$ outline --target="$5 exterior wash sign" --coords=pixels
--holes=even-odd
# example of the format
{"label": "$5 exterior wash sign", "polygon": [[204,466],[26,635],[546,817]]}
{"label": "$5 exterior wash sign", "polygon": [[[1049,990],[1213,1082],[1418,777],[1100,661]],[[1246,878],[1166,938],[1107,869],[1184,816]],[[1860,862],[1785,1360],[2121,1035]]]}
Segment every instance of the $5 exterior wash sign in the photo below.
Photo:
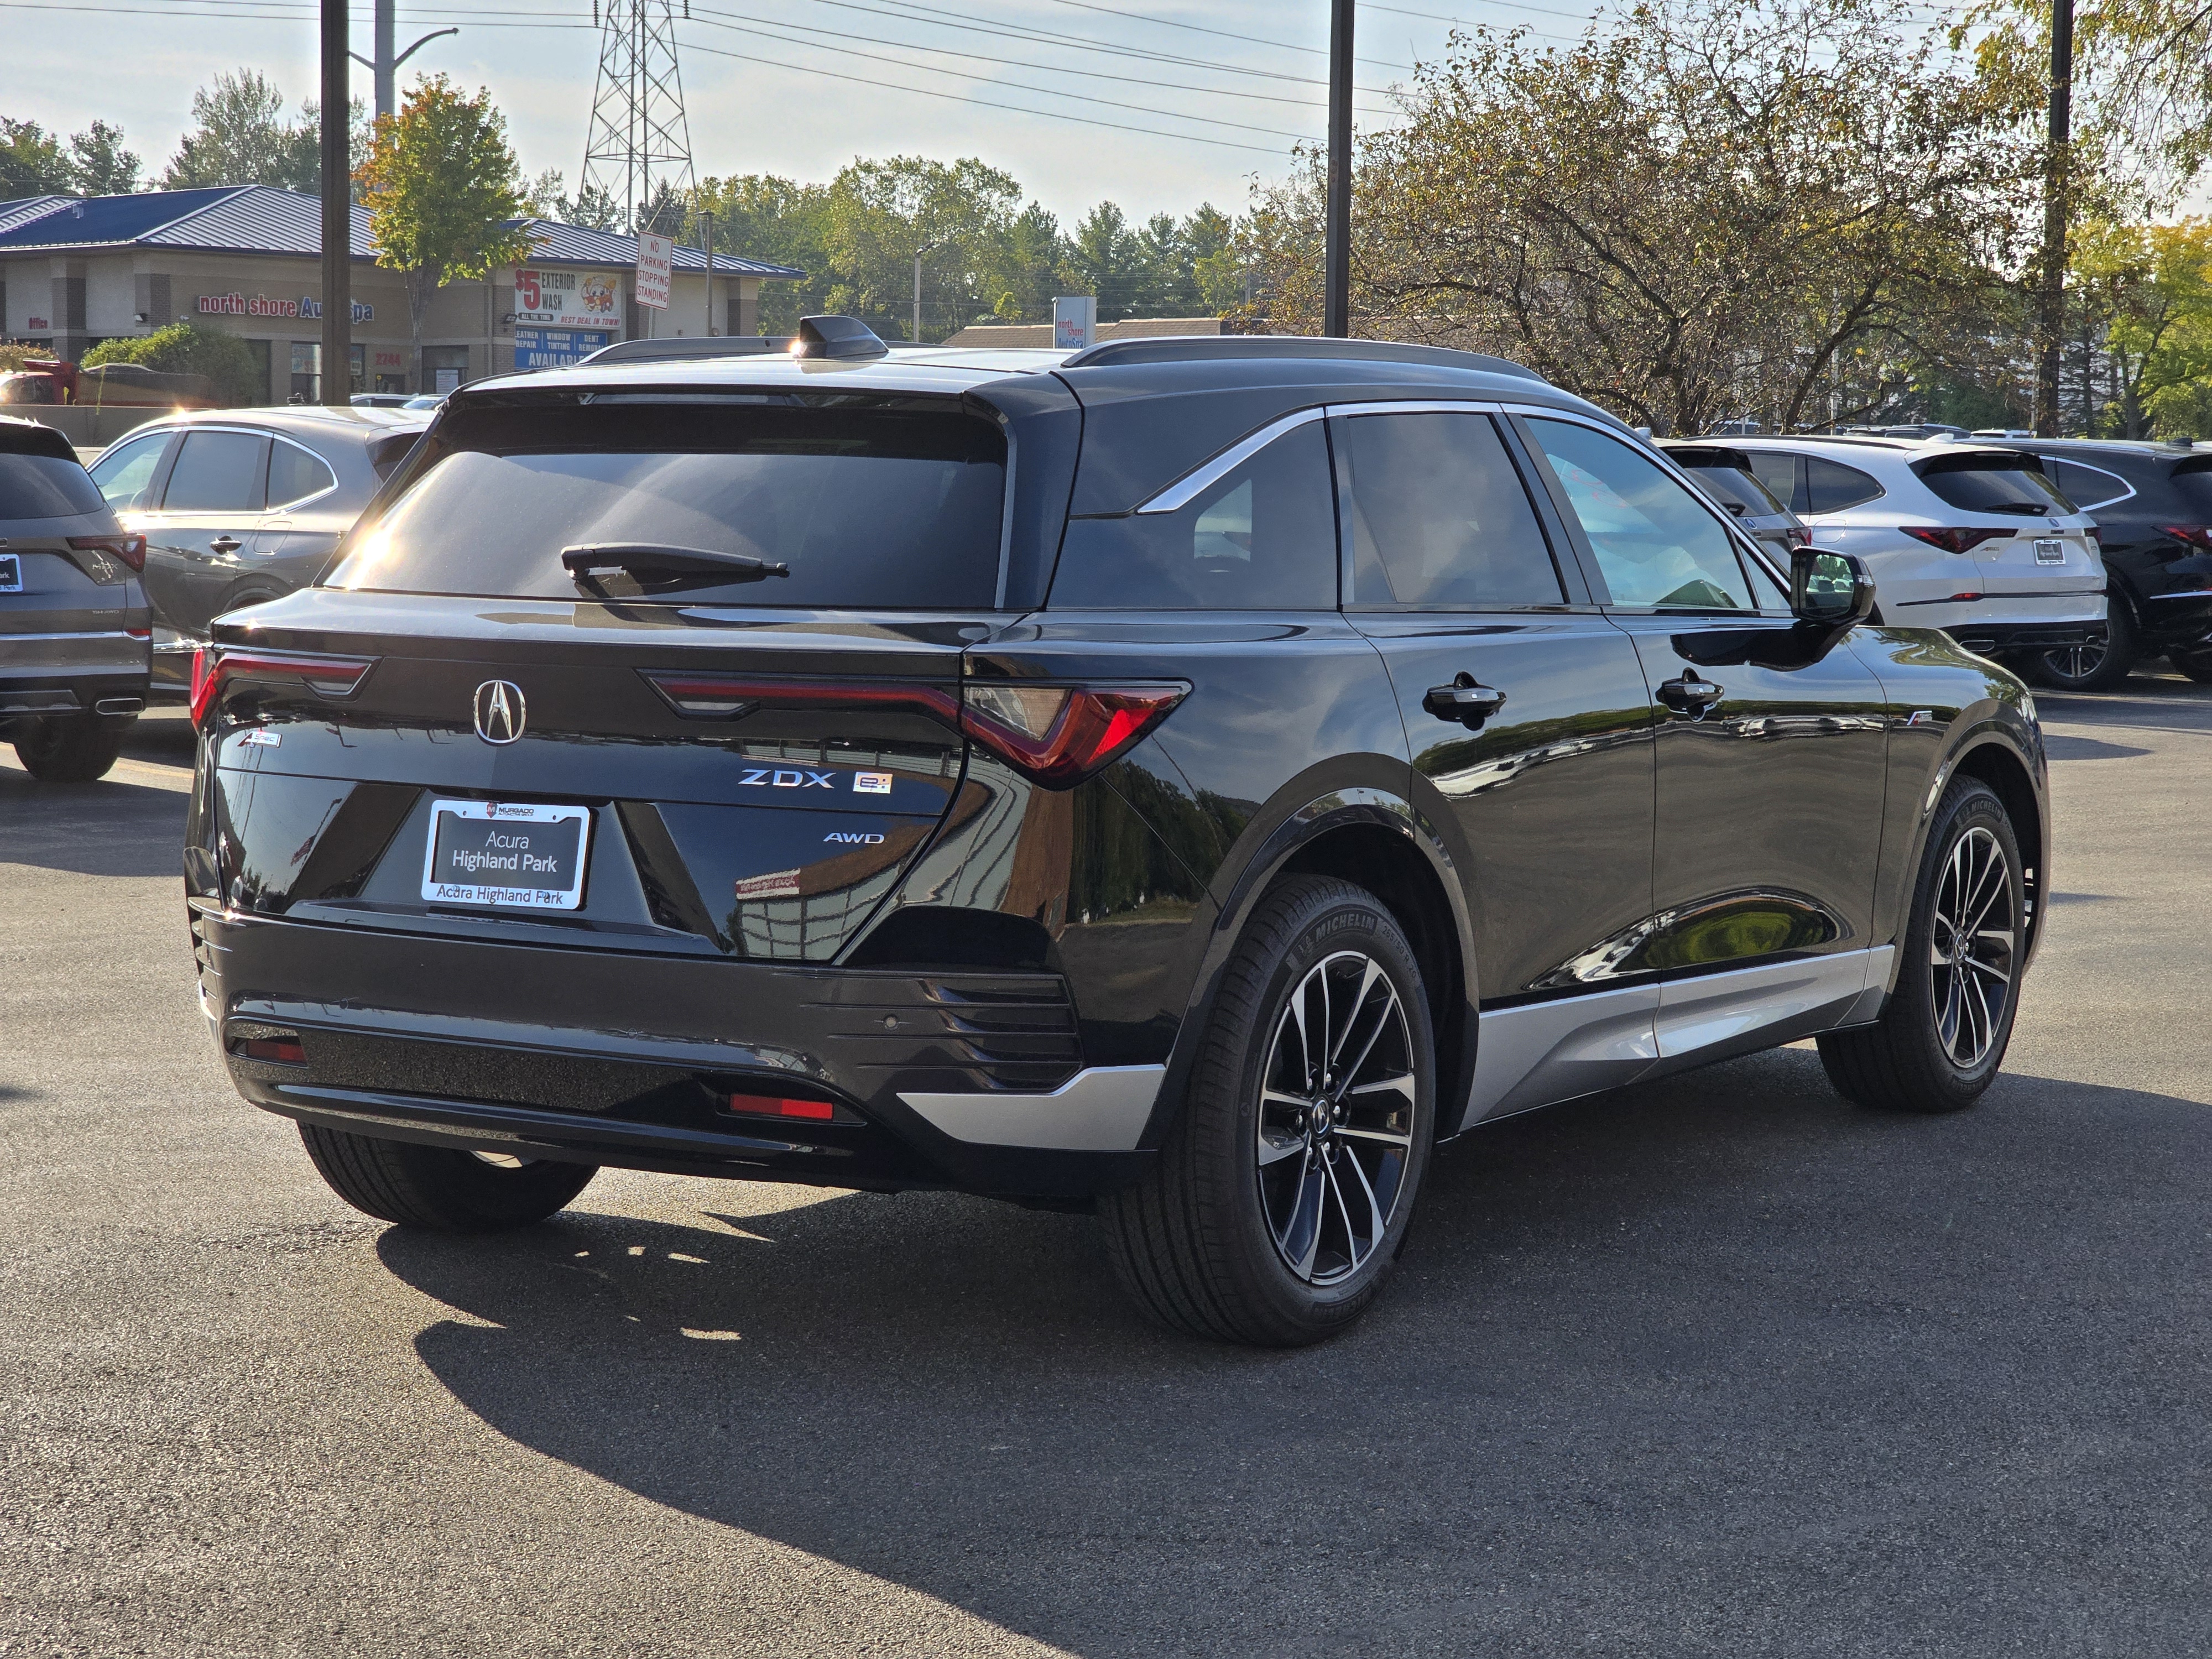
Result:
{"label": "$5 exterior wash sign", "polygon": [[[324,312],[320,298],[307,295],[295,300],[233,293],[198,296],[196,306],[198,315],[227,315],[276,319],[289,318],[320,319]],[[356,324],[374,320],[374,305],[356,301],[351,304],[351,319]]]}

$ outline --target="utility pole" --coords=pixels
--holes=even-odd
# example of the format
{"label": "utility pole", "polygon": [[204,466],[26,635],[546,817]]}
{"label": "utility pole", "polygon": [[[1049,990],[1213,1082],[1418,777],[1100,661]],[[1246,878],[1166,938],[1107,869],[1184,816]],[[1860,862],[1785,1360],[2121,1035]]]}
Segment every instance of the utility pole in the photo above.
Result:
{"label": "utility pole", "polygon": [[923,250],[918,249],[915,256],[913,299],[910,337],[916,343],[921,343],[921,292]]}
{"label": "utility pole", "polygon": [[1331,337],[1350,337],[1348,292],[1352,162],[1354,0],[1332,0],[1328,152],[1328,160],[1323,333]]}
{"label": "utility pole", "polygon": [[715,273],[713,215],[709,211],[702,209],[702,238],[706,270],[705,335],[710,338],[714,335],[714,280]]}
{"label": "utility pole", "polygon": [[349,405],[350,396],[350,194],[349,28],[348,0],[321,0],[320,210],[323,303],[320,381],[323,404],[335,408]]}
{"label": "utility pole", "polygon": [[374,16],[374,58],[364,58],[356,53],[348,53],[352,60],[371,69],[374,76],[375,115],[380,118],[396,114],[396,76],[398,69],[423,45],[441,36],[459,33],[458,27],[443,28],[422,36],[403,52],[395,52],[396,30],[396,0],[375,0]]}
{"label": "utility pole", "polygon": [[2059,381],[2065,334],[2065,277],[2068,263],[2070,177],[2070,89],[2073,53],[2074,0],[2053,0],[2051,21],[2048,149],[2045,160],[2045,222],[2042,253],[2036,399],[2034,425],[2038,436],[2057,437],[2059,425]]}

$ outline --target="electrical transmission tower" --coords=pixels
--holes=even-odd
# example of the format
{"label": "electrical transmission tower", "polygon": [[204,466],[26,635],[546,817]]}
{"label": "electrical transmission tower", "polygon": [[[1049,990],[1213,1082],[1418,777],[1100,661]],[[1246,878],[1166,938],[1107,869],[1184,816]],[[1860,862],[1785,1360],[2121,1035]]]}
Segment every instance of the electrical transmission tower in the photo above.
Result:
{"label": "electrical transmission tower", "polygon": [[[673,22],[676,0],[596,0],[594,12],[602,27],[602,45],[579,198],[592,191],[617,211],[621,229],[653,228],[648,222],[670,192],[682,199],[696,185],[678,64]],[[689,18],[689,0],[683,0],[683,15]],[[660,227],[665,234],[677,227]]]}

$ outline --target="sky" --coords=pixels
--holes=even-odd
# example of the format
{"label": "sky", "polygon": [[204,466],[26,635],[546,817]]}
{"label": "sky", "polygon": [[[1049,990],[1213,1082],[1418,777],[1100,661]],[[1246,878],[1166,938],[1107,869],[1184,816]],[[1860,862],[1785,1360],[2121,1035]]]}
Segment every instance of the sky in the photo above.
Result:
{"label": "sky", "polygon": [[[1068,222],[1109,198],[1137,220],[1163,210],[1184,215],[1205,200],[1231,212],[1246,206],[1253,181],[1284,178],[1297,137],[1319,142],[1325,130],[1328,0],[672,0],[694,162],[701,175],[763,173],[824,181],[856,155],[978,156],[1016,177],[1030,196]],[[316,92],[317,0],[0,0],[9,66],[0,112],[67,134],[104,118],[157,173],[190,125],[191,92],[218,72],[252,66],[296,100]],[[526,175],[557,167],[573,191],[579,179],[600,41],[589,0],[399,0],[398,44],[454,24],[461,33],[428,43],[401,72],[446,72],[465,87],[486,86],[504,113]],[[1599,9],[1601,0],[1407,0],[1389,8],[1361,0],[1357,42],[1362,124],[1390,119],[1389,88],[1444,51],[1455,20],[1570,40]],[[354,50],[370,51],[370,7],[354,7]],[[355,92],[370,97],[369,72],[356,69]]]}

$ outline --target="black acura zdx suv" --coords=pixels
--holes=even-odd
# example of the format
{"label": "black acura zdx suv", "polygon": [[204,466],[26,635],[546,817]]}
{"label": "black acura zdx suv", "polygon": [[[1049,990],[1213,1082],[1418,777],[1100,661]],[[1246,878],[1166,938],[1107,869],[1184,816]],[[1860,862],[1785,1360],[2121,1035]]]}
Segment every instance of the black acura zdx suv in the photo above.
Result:
{"label": "black acura zdx suv", "polygon": [[1864,1104],[1938,1112],[1971,1104],[2002,1061],[2046,885],[2045,765],[2032,701],[2014,678],[1931,631],[1866,625],[1873,590],[1850,558],[1801,549],[1786,575],[1656,451],[1606,414],[1503,361],[1431,349],[1300,338],[1117,341],[1077,353],[885,349],[849,319],[815,319],[785,355],[629,352],[457,392],[314,586],[216,623],[194,682],[199,757],[185,862],[203,1006],[246,1098],[295,1121],[319,1171],[353,1206],[402,1225],[471,1232],[531,1223],[567,1205],[601,1165],[860,1189],[947,1188],[1098,1213],[1124,1282],[1152,1314],[1194,1333],[1271,1345],[1314,1340],[1355,1317],[1391,1269],[1435,1144],[1502,1115],[1814,1035],[1839,1091]]}

